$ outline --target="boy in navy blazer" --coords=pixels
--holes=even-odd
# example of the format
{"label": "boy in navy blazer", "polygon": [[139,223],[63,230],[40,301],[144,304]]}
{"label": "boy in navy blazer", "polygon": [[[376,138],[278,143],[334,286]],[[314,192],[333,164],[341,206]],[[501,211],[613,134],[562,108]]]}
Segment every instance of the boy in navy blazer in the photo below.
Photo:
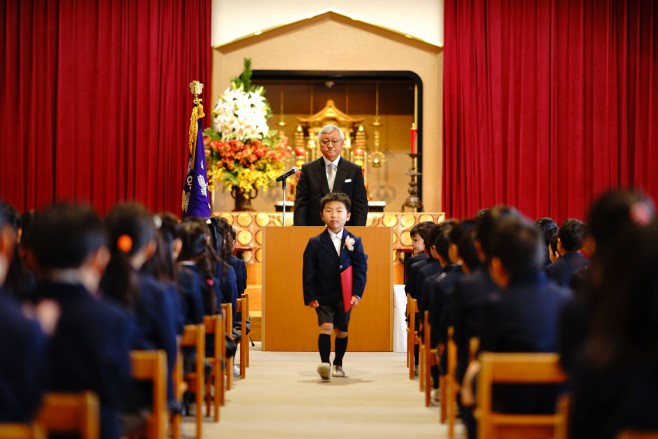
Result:
{"label": "boy in navy blazer", "polygon": [[[341,364],[347,348],[348,340],[348,326],[351,312],[351,308],[345,311],[340,273],[352,266],[352,294],[349,306],[357,307],[362,297],[366,283],[367,257],[364,252],[361,239],[344,229],[344,225],[350,218],[351,201],[345,193],[332,192],[322,198],[320,217],[326,225],[325,231],[309,240],[303,256],[303,284],[304,304],[314,309],[317,313],[319,330],[318,347],[322,363],[318,366],[317,370],[323,381],[329,381],[331,377],[346,377]],[[332,371],[330,360],[332,330],[336,333],[335,354]]]}

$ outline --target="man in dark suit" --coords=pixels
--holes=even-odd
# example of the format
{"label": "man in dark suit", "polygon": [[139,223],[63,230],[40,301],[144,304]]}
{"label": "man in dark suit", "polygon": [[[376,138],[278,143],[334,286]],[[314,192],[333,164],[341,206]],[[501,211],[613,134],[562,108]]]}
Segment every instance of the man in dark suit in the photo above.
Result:
{"label": "man in dark suit", "polygon": [[361,167],[345,159],[340,156],[344,142],[344,135],[338,126],[329,124],[322,128],[319,133],[318,139],[323,157],[303,165],[297,186],[294,213],[294,226],[320,226],[324,225],[320,216],[321,208],[320,201],[322,197],[331,192],[343,192],[350,198],[352,204],[351,219],[347,222],[346,226],[365,226],[368,212],[368,201]]}
{"label": "man in dark suit", "polygon": [[[321,217],[328,227],[322,233],[310,239],[303,254],[303,286],[304,304],[316,310],[319,325],[318,348],[322,362],[317,369],[322,379],[326,381],[332,377],[346,377],[342,367],[342,360],[347,348],[348,338],[348,325],[352,308],[345,309],[345,305],[358,306],[364,291],[366,282],[367,260],[360,238],[348,232],[343,226],[350,217],[350,200],[345,194],[338,192],[327,194],[321,201]],[[342,288],[342,272],[351,267],[352,272],[352,295],[349,305],[345,303]],[[333,371],[329,360],[331,351],[331,334],[334,330],[336,335]]]}

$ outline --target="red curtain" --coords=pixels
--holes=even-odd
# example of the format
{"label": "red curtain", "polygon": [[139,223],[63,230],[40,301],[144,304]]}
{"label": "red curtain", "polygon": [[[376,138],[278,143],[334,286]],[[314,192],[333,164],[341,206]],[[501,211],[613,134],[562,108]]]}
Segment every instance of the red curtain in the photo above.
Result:
{"label": "red curtain", "polygon": [[450,217],[473,217],[479,208],[501,203],[514,205],[531,218],[550,216],[560,221],[570,217],[585,218],[590,202],[605,189],[621,187],[641,189],[658,201],[658,176],[650,174],[658,158],[658,4],[653,0],[540,0],[532,1],[500,0],[445,0],[445,11],[443,208]]}
{"label": "red curtain", "polygon": [[[132,1],[98,0],[6,0],[0,8],[3,41],[0,45],[0,140],[0,198],[23,210],[38,208],[57,200],[73,200],[91,203],[102,214],[120,200],[136,200],[155,211],[165,210],[179,214],[187,154],[187,133],[192,102],[188,84],[196,78],[209,87],[211,75],[211,0],[154,0]],[[203,96],[211,96],[207,87]]]}

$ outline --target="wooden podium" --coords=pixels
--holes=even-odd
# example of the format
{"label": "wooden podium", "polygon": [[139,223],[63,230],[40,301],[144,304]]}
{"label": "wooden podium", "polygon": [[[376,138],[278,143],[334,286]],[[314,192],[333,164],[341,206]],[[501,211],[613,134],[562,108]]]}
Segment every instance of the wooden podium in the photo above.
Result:
{"label": "wooden podium", "polygon": [[[302,283],[303,253],[309,238],[323,232],[323,227],[265,227],[263,237],[262,349],[269,351],[317,351],[318,328],[316,311],[304,305]],[[392,231],[386,227],[348,227],[349,231],[362,238],[365,252],[368,256],[367,282],[363,298],[357,308],[353,310],[350,318],[348,351],[392,351],[392,330],[393,324]]]}

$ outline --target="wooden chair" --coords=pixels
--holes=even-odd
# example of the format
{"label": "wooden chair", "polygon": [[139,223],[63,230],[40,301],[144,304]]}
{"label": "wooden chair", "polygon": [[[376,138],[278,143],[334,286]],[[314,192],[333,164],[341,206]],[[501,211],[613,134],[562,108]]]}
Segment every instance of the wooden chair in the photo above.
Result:
{"label": "wooden chair", "polygon": [[[187,384],[183,378],[183,358],[180,346],[180,336],[178,342],[177,357],[172,375],[174,390],[174,395],[177,401],[183,401],[184,394],[187,389]],[[181,439],[182,413],[173,413],[171,417],[172,435],[173,439]]]}
{"label": "wooden chair", "polygon": [[626,430],[619,433],[616,437],[616,439],[658,439],[658,431],[638,431]]}
{"label": "wooden chair", "polygon": [[145,437],[153,439],[165,439],[167,436],[168,417],[167,398],[167,370],[166,353],[162,350],[134,350],[130,352],[131,358],[131,375],[133,379],[141,381],[148,381],[152,383],[152,405],[151,410],[146,420],[146,424],[144,429],[130,436],[139,437]]}
{"label": "wooden chair", "polygon": [[13,423],[0,423],[0,438],[7,439],[47,439],[46,433],[40,425],[36,423],[29,424]]}
{"label": "wooden chair", "polygon": [[45,394],[36,418],[36,423],[41,426],[49,433],[77,433],[81,439],[98,439],[100,435],[100,407],[97,395],[89,390],[81,393],[60,393],[50,392]]}
{"label": "wooden chair", "polygon": [[211,412],[211,405],[214,409],[213,417],[215,422],[219,421],[219,416],[220,404],[222,403],[224,390],[224,375],[223,362],[225,359],[225,337],[222,315],[204,316],[205,333],[214,335],[214,357],[206,357],[206,361],[210,362],[212,366],[212,373],[206,383],[206,416],[210,416]]}
{"label": "wooden chair", "polygon": [[248,366],[249,344],[249,340],[247,332],[247,320],[249,311],[248,300],[248,294],[243,294],[237,301],[237,311],[240,312],[241,320],[240,339],[238,343],[240,354],[240,375],[242,379],[246,378],[246,369]]}
{"label": "wooden chair", "polygon": [[[240,303],[238,301],[238,311],[240,311],[241,325],[242,331],[245,332],[241,335],[240,342],[240,367],[242,370],[242,363],[244,363],[245,367],[249,367],[249,334],[247,330],[247,322],[249,319],[249,293],[244,293],[241,298],[244,299],[242,303],[242,307],[240,307]],[[244,354],[242,354],[242,350],[244,347]],[[243,312],[243,307],[247,311]],[[244,375],[241,377],[244,378]]]}
{"label": "wooden chair", "polygon": [[198,325],[185,325],[184,332],[181,341],[181,347],[191,347],[195,348],[196,354],[195,368],[193,372],[184,374],[183,379],[188,385],[188,390],[195,392],[196,416],[196,439],[202,439],[203,410],[203,406],[205,386],[205,379],[204,375],[205,371],[204,363],[205,355],[205,327],[202,323]]}
{"label": "wooden chair", "polygon": [[481,367],[478,380],[477,409],[475,415],[478,420],[478,439],[501,438],[554,438],[556,432],[565,421],[564,417],[561,413],[549,414],[516,414],[498,413],[492,411],[492,387],[494,383],[535,384],[558,384],[565,381],[566,377],[559,365],[559,356],[555,353],[497,353],[485,352],[480,355]]}
{"label": "wooden chair", "polygon": [[[232,337],[233,329],[233,323],[232,304],[228,303],[222,303],[222,312],[224,320],[224,331],[228,336]],[[231,390],[233,386],[233,375],[234,357],[226,359],[225,365],[226,377],[226,390]],[[222,399],[222,404],[224,403]]]}
{"label": "wooden chair", "polygon": [[448,433],[448,439],[454,439],[455,434],[454,430],[456,418],[457,406],[456,398],[459,388],[459,384],[456,379],[457,353],[457,346],[454,340],[454,326],[449,326],[447,332],[446,354],[447,356],[447,370],[446,379],[447,387],[446,392],[447,396],[446,407],[447,411]]}
{"label": "wooden chair", "polygon": [[555,435],[555,439],[568,439],[569,436],[568,431],[569,419],[571,407],[571,397],[570,393],[566,392],[558,397],[557,408],[557,413],[563,418],[563,422],[559,424],[556,428]]}
{"label": "wooden chair", "polygon": [[[431,403],[431,393],[432,389],[431,372],[432,367],[439,365],[439,352],[431,347],[431,326],[429,322],[429,311],[425,310],[423,314],[423,333],[422,342],[420,350],[421,372],[420,379],[421,383],[420,385],[421,389],[425,394],[425,406],[428,407]],[[440,375],[440,383],[439,387],[442,394],[441,402],[442,422],[444,422],[445,407],[443,405],[445,400],[444,393],[445,387],[444,377]]]}
{"label": "wooden chair", "polygon": [[406,312],[408,324],[407,331],[407,365],[409,369],[409,379],[412,380],[415,378],[415,346],[419,344],[420,340],[419,339],[418,333],[415,328],[416,324],[416,315],[418,311],[417,300],[408,295],[407,296],[407,310]]}

